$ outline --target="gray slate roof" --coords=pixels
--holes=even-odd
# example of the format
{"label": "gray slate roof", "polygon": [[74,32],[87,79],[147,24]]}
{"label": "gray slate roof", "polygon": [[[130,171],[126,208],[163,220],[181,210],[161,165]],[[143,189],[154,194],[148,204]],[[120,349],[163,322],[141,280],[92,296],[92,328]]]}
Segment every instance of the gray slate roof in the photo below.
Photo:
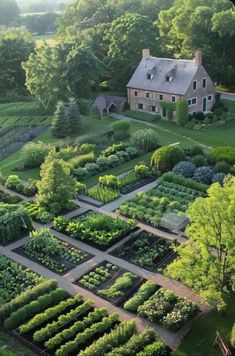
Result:
{"label": "gray slate roof", "polygon": [[93,105],[97,107],[100,110],[108,109],[111,104],[113,104],[117,106],[118,107],[123,104],[125,103],[126,99],[125,97],[117,96],[101,95],[97,97]]}
{"label": "gray slate roof", "polygon": [[[149,57],[142,59],[132,77],[127,85],[127,87],[146,90],[172,94],[184,95],[186,92],[188,87],[192,81],[194,76],[198,69],[198,65],[195,65],[194,60],[160,58],[149,56]],[[170,82],[166,80],[166,76],[173,73],[173,80]],[[153,79],[147,79],[147,74],[155,72]]]}

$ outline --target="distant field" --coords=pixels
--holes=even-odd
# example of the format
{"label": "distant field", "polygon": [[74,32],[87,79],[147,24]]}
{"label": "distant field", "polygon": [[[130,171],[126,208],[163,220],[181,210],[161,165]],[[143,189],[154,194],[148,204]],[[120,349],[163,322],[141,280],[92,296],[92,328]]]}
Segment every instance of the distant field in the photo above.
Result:
{"label": "distant field", "polygon": [[56,44],[56,40],[54,38],[54,34],[50,35],[44,35],[32,36],[33,39],[36,43],[36,45],[38,48],[42,46],[42,45],[45,40],[47,44],[51,46],[55,45]]}

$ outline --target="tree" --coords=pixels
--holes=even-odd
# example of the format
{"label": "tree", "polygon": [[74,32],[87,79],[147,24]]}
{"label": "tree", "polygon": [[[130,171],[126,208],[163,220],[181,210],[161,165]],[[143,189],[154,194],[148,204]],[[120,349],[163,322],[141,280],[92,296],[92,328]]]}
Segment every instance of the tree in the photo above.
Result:
{"label": "tree", "polygon": [[141,151],[146,152],[148,152],[158,147],[158,136],[157,132],[153,129],[149,128],[150,129],[141,129],[134,132],[131,136],[131,142],[133,146],[134,146]]}
{"label": "tree", "polygon": [[19,17],[20,11],[18,6],[16,0],[0,0],[0,25],[2,25],[7,26],[11,24]]}
{"label": "tree", "polygon": [[177,163],[185,159],[185,155],[182,149],[176,146],[165,146],[158,148],[153,154],[151,158],[151,166],[162,172],[166,172],[172,169],[176,163]]}
{"label": "tree", "polygon": [[79,113],[78,106],[74,98],[70,98],[69,102],[68,111],[68,115],[69,133],[72,135],[76,135],[80,133],[81,127],[81,123]]}
{"label": "tree", "polygon": [[35,95],[47,111],[53,111],[58,100],[67,100],[70,94],[67,81],[65,80],[66,66],[66,59],[71,45],[64,44],[59,44],[53,47],[44,42],[44,44],[36,49],[35,53],[31,53],[28,61],[23,63],[22,66],[26,73],[26,85],[29,91],[33,95]]}
{"label": "tree", "polygon": [[68,110],[65,105],[63,101],[58,101],[56,107],[52,123],[52,133],[54,137],[59,138],[63,138],[67,136],[69,132],[69,131]]}
{"label": "tree", "polygon": [[208,196],[204,198],[197,198],[188,209],[187,214],[191,222],[186,231],[188,237],[188,241],[177,248],[179,256],[167,269],[167,273],[173,278],[179,279],[184,283],[198,292],[209,302],[216,302],[219,309],[224,305],[223,297],[225,292],[231,290],[233,280],[235,273],[235,179],[234,177],[226,181],[223,187],[218,183],[213,184],[208,190]]}
{"label": "tree", "polygon": [[156,31],[151,20],[146,16],[141,15],[134,13],[127,13],[113,21],[111,26],[107,33],[107,38],[110,42],[108,54],[110,77],[110,82],[113,87],[123,89],[127,83],[141,57],[142,48],[150,48],[155,50],[157,46],[156,37]]}
{"label": "tree", "polygon": [[185,100],[178,100],[176,103],[176,121],[179,126],[185,126],[189,119],[188,106],[187,101]]}
{"label": "tree", "polygon": [[38,184],[38,192],[35,199],[36,203],[40,206],[46,209],[46,211],[55,214],[61,212],[62,210],[70,207],[71,201],[75,193],[76,181],[70,175],[70,171],[69,167],[63,160],[56,158],[53,150],[48,156],[43,164],[40,172],[41,180]]}
{"label": "tree", "polygon": [[14,33],[10,33],[6,31],[6,32],[1,33],[0,38],[0,89],[1,95],[5,95],[8,91],[14,91],[19,94],[23,94],[26,92],[25,83],[25,73],[22,68],[21,63],[29,58],[30,53],[32,53],[34,49],[34,45],[27,33],[23,32],[19,34]]}

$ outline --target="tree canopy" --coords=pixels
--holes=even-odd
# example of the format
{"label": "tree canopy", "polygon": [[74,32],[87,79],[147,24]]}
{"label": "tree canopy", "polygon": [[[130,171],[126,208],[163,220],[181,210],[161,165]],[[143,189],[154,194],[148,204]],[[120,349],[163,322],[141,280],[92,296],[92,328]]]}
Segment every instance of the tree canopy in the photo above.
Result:
{"label": "tree canopy", "polygon": [[7,26],[12,24],[15,22],[19,15],[20,11],[18,6],[16,0],[0,0],[0,25],[2,25]]}
{"label": "tree canopy", "polygon": [[232,289],[235,276],[235,179],[234,177],[227,180],[222,187],[219,183],[213,184],[208,190],[208,196],[204,198],[197,198],[188,209],[187,214],[191,222],[186,231],[188,237],[188,241],[177,248],[179,256],[167,269],[167,274],[173,278],[178,279],[201,294],[201,296],[211,303],[216,302],[219,308],[224,305],[223,299],[224,293]]}

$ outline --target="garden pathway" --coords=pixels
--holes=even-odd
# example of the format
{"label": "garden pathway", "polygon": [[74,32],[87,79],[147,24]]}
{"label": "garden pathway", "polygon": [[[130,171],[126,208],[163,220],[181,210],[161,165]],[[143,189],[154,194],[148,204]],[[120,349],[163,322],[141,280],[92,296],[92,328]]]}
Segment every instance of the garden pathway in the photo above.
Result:
{"label": "garden pathway", "polygon": [[[148,271],[129,262],[121,259],[110,254],[113,250],[129,239],[132,235],[129,235],[117,243],[105,252],[99,250],[81,241],[72,238],[62,233],[56,231],[52,229],[53,234],[62,240],[93,255],[91,259],[79,265],[65,275],[61,276],[34,262],[12,251],[24,244],[28,240],[28,236],[4,247],[0,247],[1,253],[13,260],[27,267],[33,271],[47,278],[52,278],[57,280],[59,285],[73,295],[81,293],[85,299],[90,299],[94,300],[95,305],[99,307],[103,306],[106,307],[109,313],[118,312],[120,316],[120,320],[135,319],[138,330],[142,331],[148,326],[153,326],[160,338],[166,342],[168,346],[174,349],[180,344],[183,338],[190,329],[191,325],[196,319],[189,323],[177,333],[172,333],[158,325],[154,325],[150,323],[142,318],[128,312],[121,308],[115,306],[85,289],[72,283],[93,267],[104,260],[117,265],[134,273],[145,279],[150,279],[163,287],[173,290],[177,295],[189,298],[195,302],[203,313],[208,312],[208,306],[202,303],[201,298],[189,288],[174,280],[166,277],[158,273]],[[79,202],[79,207],[73,211],[65,215],[68,219],[92,209],[98,211],[103,212],[111,216],[117,216],[117,214],[111,211],[116,209],[122,201],[132,198],[139,191],[146,191],[154,187],[157,184],[154,182],[123,196],[123,200],[105,205],[101,208],[95,207],[87,203]],[[136,225],[140,228],[171,240],[177,239],[180,242],[184,242],[185,238],[149,226],[142,223]],[[34,223],[34,227],[38,230],[44,227],[52,228],[52,223],[43,225],[38,223]],[[10,194],[15,194],[14,192],[3,187],[5,191]],[[30,200],[24,196],[21,196],[25,201]]]}

